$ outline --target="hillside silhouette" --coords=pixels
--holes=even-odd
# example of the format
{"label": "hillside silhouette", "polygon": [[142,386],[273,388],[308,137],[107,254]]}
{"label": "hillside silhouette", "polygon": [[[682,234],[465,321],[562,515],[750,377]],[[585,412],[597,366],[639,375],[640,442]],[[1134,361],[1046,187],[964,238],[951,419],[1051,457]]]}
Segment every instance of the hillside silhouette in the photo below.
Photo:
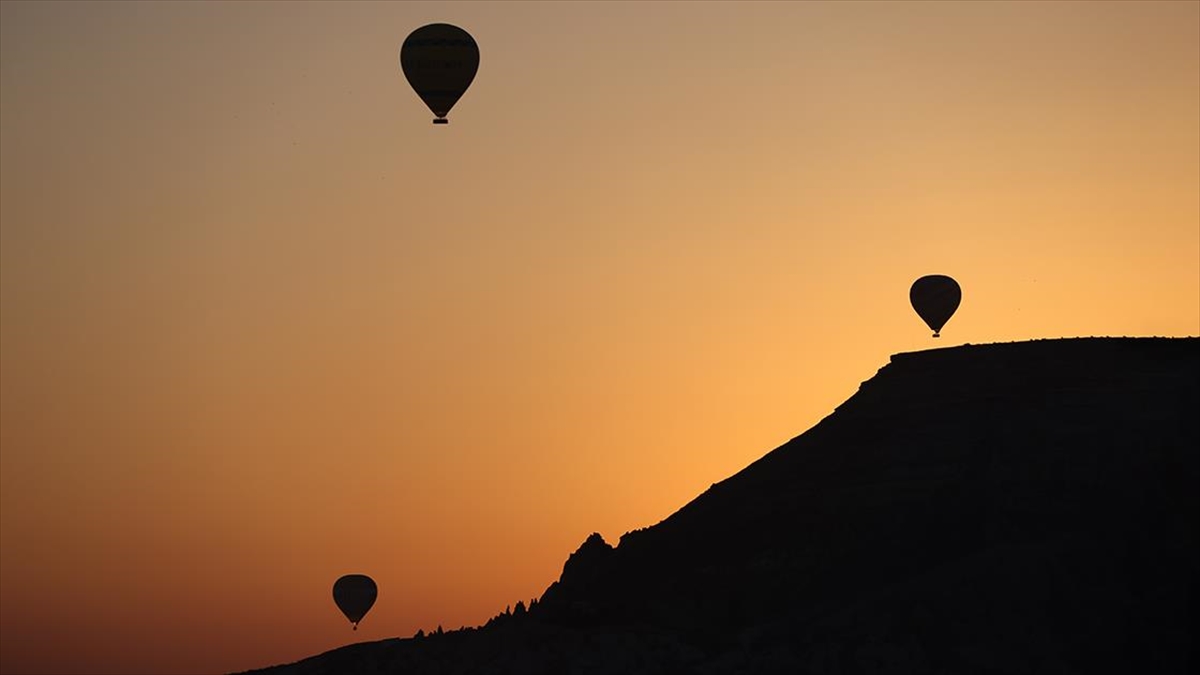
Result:
{"label": "hillside silhouette", "polygon": [[594,533],[566,562],[561,576],[534,602],[494,617],[485,627],[352,645],[295,663],[251,672],[275,675],[398,673],[643,673],[1188,672],[1195,667],[1196,585],[1200,563],[1200,339],[1196,338],[1086,338],[956,347],[896,355],[854,395],[816,426],[711,488],[658,525],[624,535],[615,548]]}

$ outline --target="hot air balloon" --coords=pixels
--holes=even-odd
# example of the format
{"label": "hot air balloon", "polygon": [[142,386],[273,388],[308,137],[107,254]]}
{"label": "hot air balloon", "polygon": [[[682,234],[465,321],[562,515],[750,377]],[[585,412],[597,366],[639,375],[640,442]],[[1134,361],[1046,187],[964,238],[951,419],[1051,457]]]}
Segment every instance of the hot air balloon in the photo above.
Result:
{"label": "hot air balloon", "polygon": [[417,94],[436,116],[433,124],[448,124],[446,116],[474,80],[479,64],[479,52],[477,44],[469,33],[459,27],[442,23],[435,23],[418,28],[405,39],[400,51],[400,64],[406,78]]}
{"label": "hot air balloon", "polygon": [[910,290],[910,302],[917,313],[934,332],[932,337],[936,338],[940,336],[940,330],[953,315],[961,302],[961,288],[953,278],[943,275],[927,275],[916,280]]}
{"label": "hot air balloon", "polygon": [[343,575],[333,585],[333,597],[336,604],[349,621],[354,625],[354,630],[357,630],[357,625],[374,604],[377,596],[377,585],[369,576],[358,574]]}

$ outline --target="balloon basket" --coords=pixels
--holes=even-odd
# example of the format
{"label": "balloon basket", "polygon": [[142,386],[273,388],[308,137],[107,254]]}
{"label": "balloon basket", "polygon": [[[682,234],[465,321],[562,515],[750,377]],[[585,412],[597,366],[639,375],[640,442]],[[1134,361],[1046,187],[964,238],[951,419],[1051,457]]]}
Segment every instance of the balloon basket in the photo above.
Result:
{"label": "balloon basket", "polygon": [[448,120],[444,118],[436,118],[433,120],[433,124],[437,125],[438,124],[448,124]]}

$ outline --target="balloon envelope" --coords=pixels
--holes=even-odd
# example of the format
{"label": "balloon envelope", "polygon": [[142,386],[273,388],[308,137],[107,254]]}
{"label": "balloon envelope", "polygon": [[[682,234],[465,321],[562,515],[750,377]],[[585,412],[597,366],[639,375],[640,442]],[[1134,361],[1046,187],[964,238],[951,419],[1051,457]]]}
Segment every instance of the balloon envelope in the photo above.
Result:
{"label": "balloon envelope", "polygon": [[943,275],[927,275],[916,280],[910,289],[910,302],[917,313],[934,332],[933,337],[939,337],[940,330],[955,312],[961,301],[961,288],[953,278]]}
{"label": "balloon envelope", "polygon": [[368,576],[359,574],[343,575],[333,585],[333,598],[338,607],[357,630],[357,625],[374,604],[377,596],[377,584]]}
{"label": "balloon envelope", "polygon": [[447,123],[445,117],[471,84],[477,72],[479,63],[479,50],[472,36],[463,29],[449,24],[438,23],[424,26],[415,30],[405,39],[400,52],[400,64],[406,78],[417,94],[437,117],[433,123]]}

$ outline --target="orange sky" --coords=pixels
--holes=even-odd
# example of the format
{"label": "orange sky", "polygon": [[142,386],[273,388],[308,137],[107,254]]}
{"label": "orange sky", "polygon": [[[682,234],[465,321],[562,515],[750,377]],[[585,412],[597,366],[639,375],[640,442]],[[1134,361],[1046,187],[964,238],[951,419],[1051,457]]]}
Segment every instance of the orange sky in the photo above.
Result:
{"label": "orange sky", "polygon": [[[507,605],[540,594],[590,531],[610,539],[653,523],[832,411],[895,352],[958,344],[1086,335],[1197,335],[1200,331],[1200,3],[374,3],[0,3],[2,94],[0,98],[0,669],[5,673],[206,673],[293,661],[346,643],[481,623]],[[410,30],[435,20],[456,23],[474,34],[483,54],[479,75],[444,127],[436,126],[397,68],[398,47]],[[965,290],[962,307],[935,342],[907,303],[910,282],[928,272],[954,275]],[[355,634],[331,602],[334,578],[359,571],[379,581],[380,599]]]}

